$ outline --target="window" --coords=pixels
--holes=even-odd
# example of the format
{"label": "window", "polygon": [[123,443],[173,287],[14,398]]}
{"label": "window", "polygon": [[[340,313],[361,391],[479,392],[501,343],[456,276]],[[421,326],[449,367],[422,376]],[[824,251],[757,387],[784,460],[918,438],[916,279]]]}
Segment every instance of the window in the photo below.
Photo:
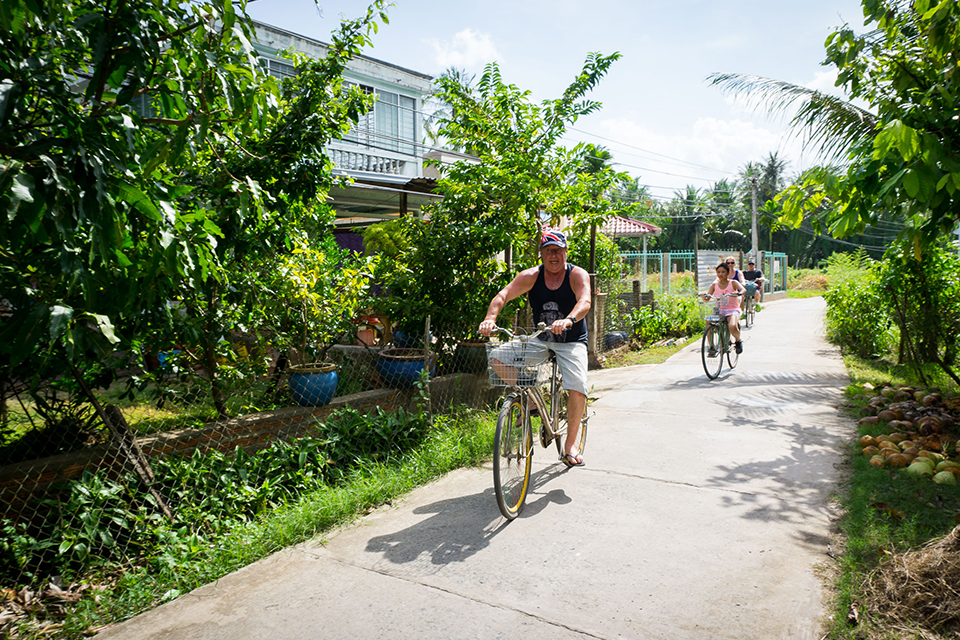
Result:
{"label": "window", "polygon": [[267,73],[281,80],[285,78],[290,78],[296,76],[295,66],[291,63],[287,61],[283,61],[264,57],[261,57],[260,59]]}
{"label": "window", "polygon": [[411,155],[415,155],[415,118],[416,100],[410,97],[364,85],[359,85],[366,95],[376,95],[376,100],[370,113],[363,115],[345,138],[347,140],[382,150],[394,151]]}

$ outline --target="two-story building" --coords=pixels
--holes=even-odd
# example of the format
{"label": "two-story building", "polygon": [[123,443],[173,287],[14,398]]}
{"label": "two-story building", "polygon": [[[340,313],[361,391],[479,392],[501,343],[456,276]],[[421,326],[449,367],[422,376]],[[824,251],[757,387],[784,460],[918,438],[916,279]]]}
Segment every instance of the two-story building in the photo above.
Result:
{"label": "two-story building", "polygon": [[[350,176],[355,181],[348,188],[331,190],[331,204],[336,211],[338,229],[347,229],[410,214],[419,216],[422,206],[440,197],[433,193],[434,179],[425,177],[423,104],[432,88],[432,76],[359,54],[350,61],[344,74],[345,81],[360,86],[363,91],[376,97],[372,110],[362,118],[343,139],[330,142],[328,151],[337,171]],[[327,55],[327,45],[320,41],[254,20],[256,35],[255,45],[269,73],[279,78],[290,77],[295,73],[291,61],[280,56],[279,52],[291,49],[315,58]]]}

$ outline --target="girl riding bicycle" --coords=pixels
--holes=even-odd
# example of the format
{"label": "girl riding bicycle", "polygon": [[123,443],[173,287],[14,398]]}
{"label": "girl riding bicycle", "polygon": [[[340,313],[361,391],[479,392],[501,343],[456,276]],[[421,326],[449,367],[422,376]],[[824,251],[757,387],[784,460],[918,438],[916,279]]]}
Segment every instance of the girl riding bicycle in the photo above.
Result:
{"label": "girl riding bicycle", "polygon": [[739,318],[741,313],[740,304],[738,297],[746,290],[738,280],[730,279],[730,268],[727,263],[721,263],[716,268],[717,280],[712,283],[704,296],[704,300],[709,300],[710,296],[717,297],[732,294],[723,301],[719,311],[721,316],[726,318],[731,335],[735,341],[735,349],[737,354],[742,353],[742,343],[740,337]]}

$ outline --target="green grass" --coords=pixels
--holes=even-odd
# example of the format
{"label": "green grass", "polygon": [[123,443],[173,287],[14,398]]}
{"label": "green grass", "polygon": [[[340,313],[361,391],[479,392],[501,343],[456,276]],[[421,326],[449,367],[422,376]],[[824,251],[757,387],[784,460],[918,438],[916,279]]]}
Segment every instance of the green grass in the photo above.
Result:
{"label": "green grass", "polygon": [[295,504],[269,512],[261,520],[238,528],[212,546],[195,548],[180,545],[149,567],[137,567],[101,580],[110,586],[97,592],[96,598],[86,597],[69,613],[63,625],[61,637],[78,639],[107,624],[124,620],[210,582],[286,547],[308,540],[352,521],[366,512],[437,478],[454,469],[477,464],[490,457],[496,418],[491,414],[464,410],[451,416],[438,417],[424,444],[392,464],[368,464],[357,470],[347,483],[336,487],[329,487],[305,496]]}
{"label": "green grass", "polygon": [[628,366],[648,364],[660,364],[689,344],[691,339],[689,337],[685,342],[636,350],[626,350],[613,352],[606,356],[604,368],[616,368]]}
{"label": "green grass", "polygon": [[[856,443],[862,435],[877,435],[888,432],[885,426],[861,426],[847,447],[845,461],[849,476],[837,495],[844,512],[840,524],[844,548],[838,559],[838,572],[834,585],[834,599],[828,638],[839,640],[936,637],[915,632],[895,631],[889,622],[870,611],[866,605],[865,579],[890,555],[919,547],[936,538],[947,534],[957,524],[960,513],[960,487],[938,485],[925,478],[914,478],[899,470],[873,468]],[[845,355],[845,362],[853,384],[846,390],[849,397],[862,392],[864,382],[877,386],[883,383],[923,386],[915,370],[880,360],[871,361]],[[945,393],[957,393],[957,388],[943,373],[930,368],[923,371],[929,381],[941,387]],[[865,400],[852,400],[848,409],[854,418],[860,418],[859,408]],[[853,625],[847,617],[855,603],[859,612],[859,623]]]}
{"label": "green grass", "polygon": [[796,299],[808,298],[815,297],[819,297],[823,295],[824,291],[820,290],[792,290],[788,289],[786,293],[787,293],[787,298]]}

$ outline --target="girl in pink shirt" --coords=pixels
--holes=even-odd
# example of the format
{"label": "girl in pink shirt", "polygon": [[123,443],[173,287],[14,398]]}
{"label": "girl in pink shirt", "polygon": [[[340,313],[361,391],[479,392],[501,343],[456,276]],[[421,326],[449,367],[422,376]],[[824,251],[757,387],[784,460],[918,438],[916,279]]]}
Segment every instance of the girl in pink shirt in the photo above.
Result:
{"label": "girl in pink shirt", "polygon": [[717,279],[710,286],[704,297],[706,299],[710,296],[718,297],[732,293],[736,294],[721,302],[720,315],[726,318],[731,335],[735,341],[735,349],[737,354],[742,353],[742,343],[740,338],[739,319],[741,313],[739,297],[745,290],[744,286],[737,280],[729,279],[730,268],[726,263],[722,263],[716,267]]}

